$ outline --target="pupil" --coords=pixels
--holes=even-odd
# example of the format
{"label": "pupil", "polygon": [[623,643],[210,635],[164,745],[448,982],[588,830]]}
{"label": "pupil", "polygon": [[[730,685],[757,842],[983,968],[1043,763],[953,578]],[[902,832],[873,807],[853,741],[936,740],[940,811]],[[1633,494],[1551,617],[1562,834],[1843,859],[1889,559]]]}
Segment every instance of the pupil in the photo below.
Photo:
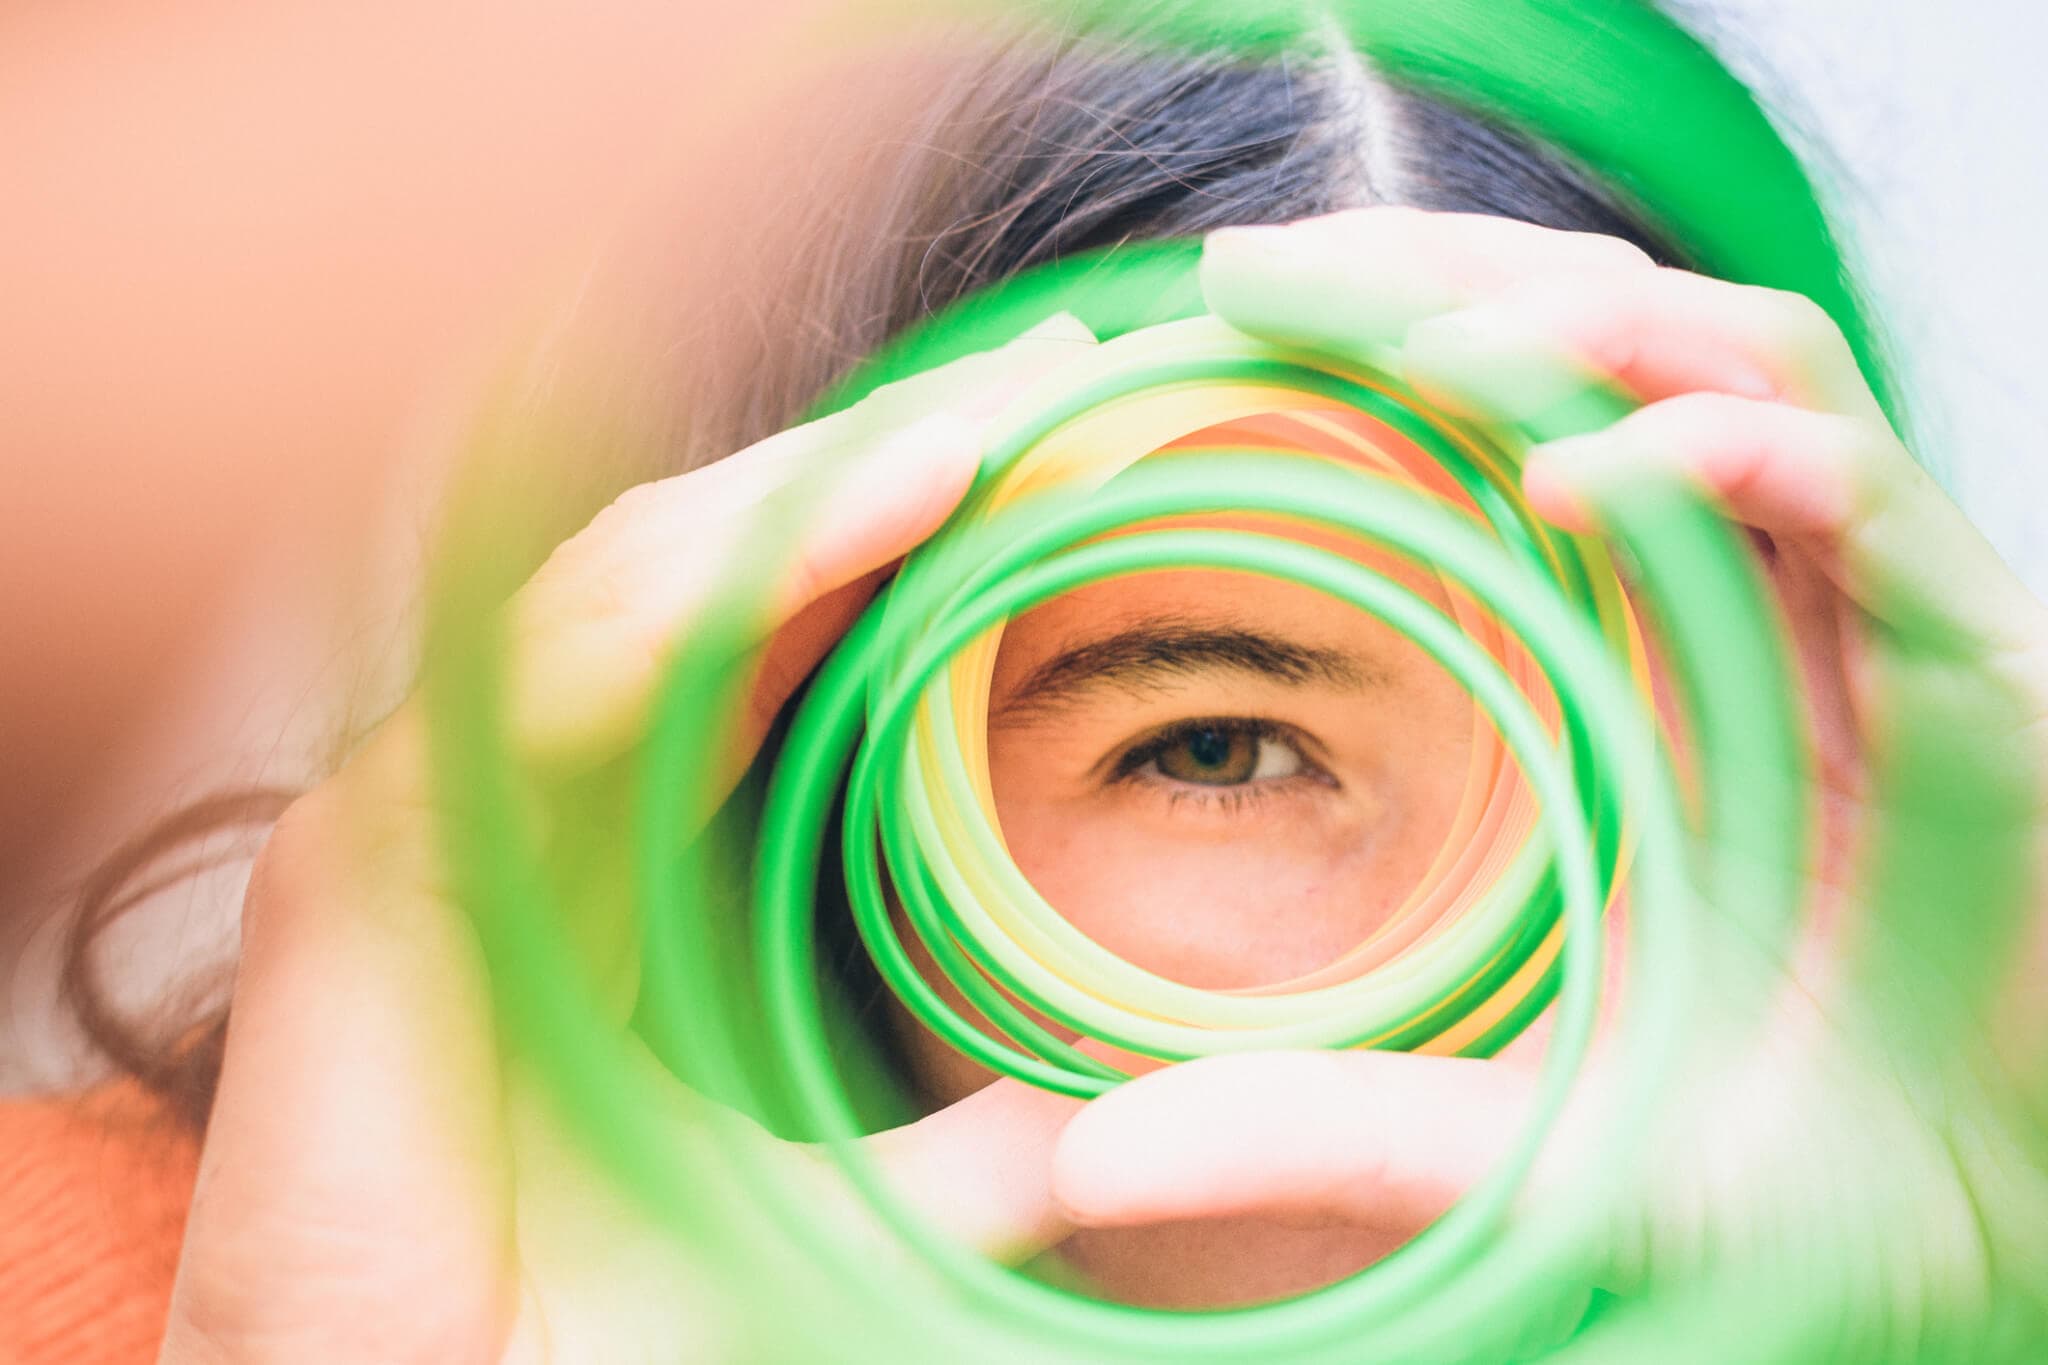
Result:
{"label": "pupil", "polygon": [[1204,768],[1218,768],[1230,759],[1232,749],[1231,736],[1214,728],[1195,731],[1187,740],[1189,755],[1196,764]]}

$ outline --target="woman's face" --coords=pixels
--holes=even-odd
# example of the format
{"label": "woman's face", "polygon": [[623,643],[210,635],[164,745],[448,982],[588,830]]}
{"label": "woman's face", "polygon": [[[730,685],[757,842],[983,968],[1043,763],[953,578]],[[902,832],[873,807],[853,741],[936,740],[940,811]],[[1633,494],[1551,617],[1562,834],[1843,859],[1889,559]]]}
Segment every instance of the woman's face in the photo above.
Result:
{"label": "woman's face", "polygon": [[[1106,582],[1054,600],[1012,622],[1002,640],[991,696],[989,748],[998,819],[1014,861],[1049,903],[1097,943],[1138,966],[1191,986],[1226,990],[1283,982],[1331,963],[1383,923],[1424,876],[1450,828],[1466,784],[1475,715],[1468,695],[1420,649],[1367,614],[1304,587],[1238,573],[1177,571]],[[1241,1302],[1302,1291],[1354,1270],[1391,1248],[1384,1236],[1351,1229],[1306,1229],[1235,1222],[1078,1234],[1061,1252],[1113,1298],[1175,1308]],[[919,1028],[903,1028],[920,1083],[933,1103],[950,1103],[986,1084],[992,1075]],[[1405,582],[1444,604],[1426,577],[1404,573]]]}

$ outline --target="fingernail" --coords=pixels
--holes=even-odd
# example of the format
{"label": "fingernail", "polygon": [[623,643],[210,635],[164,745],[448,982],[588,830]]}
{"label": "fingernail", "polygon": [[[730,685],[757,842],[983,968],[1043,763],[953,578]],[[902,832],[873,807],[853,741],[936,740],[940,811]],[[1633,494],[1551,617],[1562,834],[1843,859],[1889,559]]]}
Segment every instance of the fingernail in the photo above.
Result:
{"label": "fingernail", "polygon": [[1260,267],[1288,263],[1297,258],[1290,230],[1283,226],[1238,226],[1216,229],[1205,238],[1203,254],[1205,262],[1234,263]]}
{"label": "fingernail", "polygon": [[1049,340],[1094,343],[1097,339],[1094,333],[1080,318],[1069,312],[1061,311],[1041,321],[1020,335],[1016,340],[1023,341]]}

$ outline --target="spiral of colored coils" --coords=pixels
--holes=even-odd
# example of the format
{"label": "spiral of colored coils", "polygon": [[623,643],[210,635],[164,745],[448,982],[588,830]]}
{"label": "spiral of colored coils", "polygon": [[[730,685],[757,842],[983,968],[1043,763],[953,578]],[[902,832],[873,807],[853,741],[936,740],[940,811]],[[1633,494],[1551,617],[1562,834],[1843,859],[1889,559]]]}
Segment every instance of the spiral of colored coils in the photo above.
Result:
{"label": "spiral of colored coils", "polygon": [[[803,1129],[831,1140],[850,1177],[900,1233],[961,1286],[1000,1302],[1075,1345],[1225,1358],[1254,1342],[1337,1342],[1345,1331],[1430,1332],[1429,1287],[1502,1257],[1501,1220],[1585,1057],[1601,995],[1604,913],[1627,872],[1635,975],[1655,983],[1637,1020],[1638,1056],[1659,1056],[1690,993],[1684,941],[1695,889],[1716,871],[1690,865],[1676,786],[1665,772],[1648,699],[1645,641],[1604,549],[1538,523],[1518,497],[1519,456],[1543,424],[1485,425],[1436,413],[1393,377],[1398,358],[1325,355],[1275,346],[1199,317],[1135,331],[1099,346],[1018,399],[990,440],[980,481],[948,526],[912,557],[815,678],[779,755],[760,831],[753,924],[772,1069],[787,1076]],[[1003,622],[1058,594],[1119,576],[1185,569],[1223,569],[1300,583],[1379,618],[1421,645],[1478,703],[1467,793],[1430,871],[1381,930],[1321,971],[1257,991],[1196,990],[1122,962],[1062,919],[1007,857],[996,811],[986,745],[990,688]],[[1240,1049],[1365,1046],[1490,1055],[1555,1003],[1543,1080],[1520,1141],[1485,1183],[1391,1262],[1304,1300],[1189,1320],[1073,1298],[960,1252],[918,1222],[863,1156],[820,996],[815,934],[822,847],[837,834],[853,916],[885,980],[918,1019],[972,1059],[1033,1084],[1075,1095],[1100,1094],[1122,1076],[1039,1021],[1138,1055],[1170,1061]],[[1684,489],[1646,484],[1609,511],[1619,544],[1656,547],[1656,567],[1640,574],[1701,743],[1700,798],[1723,871],[1792,867],[1800,833],[1784,664],[1754,568],[1726,525]],[[995,1030],[977,1028],[953,1009],[898,936],[884,876],[931,962]],[[1393,550],[1440,585],[1448,610],[1328,541]],[[1763,936],[1790,922],[1792,891],[1750,879],[1742,897]],[[1580,424],[1624,409],[1593,393],[1553,419]],[[844,819],[827,827],[843,786]]]}
{"label": "spiral of colored coils", "polygon": [[[817,674],[777,754],[761,818],[719,828],[733,724],[769,612],[760,570],[792,555],[810,523],[801,500],[760,524],[748,558],[682,643],[637,761],[626,830],[644,978],[631,1035],[579,964],[557,881],[529,837],[528,778],[502,730],[496,535],[487,503],[452,529],[431,602],[426,693],[450,866],[486,951],[506,1051],[546,1084],[559,1114],[734,1306],[740,1359],[1327,1362],[1528,1359],[1584,1318],[1592,1264],[1652,1156],[1643,1136],[1698,1039],[1732,1040],[1699,1017],[1780,956],[1796,918],[1812,823],[1798,704],[1775,612],[1744,537],[1687,490],[1652,478],[1602,493],[1599,541],[1547,530],[1519,502],[1519,460],[1530,443],[1605,427],[1631,405],[1592,384],[1581,401],[1518,422],[1446,419],[1401,385],[1398,354],[1314,354],[1255,342],[1206,317],[1191,241],[1062,259],[981,290],[888,346],[818,406],[836,411],[881,384],[1002,343],[1063,308],[1111,341],[1018,399],[994,432],[977,486]],[[985,736],[992,664],[1006,619],[1084,583],[1182,566],[1262,574],[1333,595],[1412,636],[1477,702],[1465,796],[1428,873],[1371,937],[1309,977],[1245,991],[1198,991],[1122,963],[1069,925],[1008,858],[995,806]],[[1494,1168],[1425,1232],[1366,1272],[1299,1300],[1185,1315],[1104,1302],[954,1244],[878,1168],[862,1103],[864,1053],[833,1004],[817,928],[840,909],[819,887],[833,844],[844,862],[847,903],[883,976],[922,1022],[988,1067],[1070,1095],[1098,1094],[1121,1074],[1073,1034],[1162,1061],[1246,1047],[1368,1046],[1484,1056],[1549,1009],[1541,1072],[1518,1134]],[[1810,183],[1749,93],[1655,7],[1616,0],[1414,0],[1306,7],[1227,2],[1144,9],[1143,45],[1261,53],[1307,26],[1336,28],[1380,69],[1539,137],[1609,174],[1712,274],[1807,293],[1833,313],[1866,363],[1877,354]],[[1626,894],[1623,987],[1600,1077],[1611,1103],[1600,1129],[1546,1149],[1607,1005],[1603,917]],[[863,1206],[849,1227],[729,1105],[827,1149]],[[898,935],[901,923],[987,1028],[955,1015]],[[1061,41],[1081,11],[1125,36],[1132,6],[1059,6]],[[1642,691],[1649,649],[1659,666],[1674,765]],[[1380,577],[1331,542],[1406,559],[1400,582]],[[1538,1152],[1560,1148],[1570,1168],[1531,1182]],[[675,1079],[715,1102],[675,1113]],[[1732,944],[1744,970],[1717,971],[1715,951]],[[1755,999],[1715,1015],[1755,1024]],[[674,1075],[649,1072],[643,1041]]]}
{"label": "spiral of colored coils", "polygon": [[[1520,503],[1513,457],[1476,427],[1436,414],[1388,376],[1350,363],[1262,346],[1207,318],[1146,329],[1106,343],[1024,400],[1020,416],[991,448],[980,489],[947,529],[908,561],[883,607],[844,645],[796,725],[766,822],[772,848],[784,848],[795,805],[836,784],[811,740],[832,728],[829,713],[860,714],[866,737],[850,769],[842,851],[852,912],[883,977],[918,1018],[969,1056],[1024,1080],[1077,1095],[1098,1094],[1120,1074],[1047,1030],[1022,1005],[1084,1036],[1166,1062],[1248,1048],[1366,1046],[1491,1055],[1553,998],[1566,894],[1555,850],[1589,847],[1579,893],[1595,918],[1613,891],[1624,835],[1612,785],[1599,781],[1575,697],[1546,687],[1538,664],[1425,539],[1447,521],[1488,528],[1523,569],[1560,583],[1642,683],[1646,664],[1636,625],[1601,549],[1551,533]],[[1114,576],[1196,566],[1290,578],[1378,616],[1420,641],[1480,702],[1465,796],[1427,876],[1370,939],[1310,976],[1253,991],[1206,991],[1170,981],[1117,958],[1074,929],[1009,860],[996,812],[986,743],[990,683],[1004,619],[1055,594]],[[1288,534],[1309,527],[1400,546],[1443,584],[1451,614],[1353,559]],[[897,935],[883,886],[885,867],[911,928],[947,979],[1010,1043],[968,1024],[921,974]],[[808,925],[815,911],[802,878],[762,883],[761,924]],[[1561,731],[1581,778],[1551,757]]]}
{"label": "spiral of colored coils", "polygon": [[[812,679],[777,753],[757,822],[740,835],[706,828],[723,798],[699,776],[721,765],[764,626],[758,579],[737,577],[700,620],[658,700],[639,768],[629,854],[644,937],[640,1031],[688,1087],[825,1147],[876,1217],[948,1288],[917,1328],[921,1351],[951,1343],[1001,1359],[1435,1359],[1479,1341],[1478,1320],[1510,1334],[1573,1314],[1568,1266],[1602,1214],[1596,1202],[1528,1203],[1525,1185],[1585,1062],[1604,1003],[1607,907],[1626,878],[1628,1015],[1611,1077],[1625,1101],[1584,1160],[1610,1174],[1632,1160],[1663,1069],[1684,1054],[1716,936],[1769,952],[1795,922],[1809,813],[1788,663],[1759,572],[1739,534],[1689,490],[1653,477],[1616,489],[1598,510],[1607,541],[1629,560],[1626,598],[1602,543],[1546,529],[1516,494],[1520,456],[1531,442],[1610,421],[1627,405],[1597,387],[1533,421],[1484,423],[1437,413],[1398,382],[1399,356],[1322,354],[1257,341],[1205,316],[1135,329],[1093,348],[1018,397],[990,433],[981,477],[948,524],[912,556]],[[990,677],[1004,622],[1057,595],[1106,578],[1192,568],[1255,574],[1305,586],[1380,618],[1435,659],[1477,702],[1466,792],[1431,868],[1379,931],[1322,970],[1262,990],[1198,991],[1116,960],[1041,899],[1003,849],[986,748]],[[1187,1316],[1107,1303],[1020,1273],[955,1244],[921,1217],[876,1166],[818,942],[825,851],[838,841],[849,907],[884,978],[916,1016],[974,1060],[1047,1089],[1090,1096],[1119,1083],[1118,1071],[1056,1030],[1164,1061],[1238,1049],[1365,1046],[1486,1055],[1549,1010],[1541,1070],[1519,1134],[1487,1176],[1401,1252],[1352,1279],[1283,1304]],[[463,803],[450,848],[475,898],[511,1043],[543,1066],[600,1151],[663,1215],[725,1241],[738,1261],[804,1274],[818,1301],[884,1291],[871,1237],[825,1235],[806,1186],[713,1105],[687,1131],[635,1096],[640,1072],[567,958],[559,908],[520,838],[522,777],[496,729],[491,615],[445,579],[432,735],[441,772]],[[1672,777],[1644,685],[1649,640],[1667,671],[1688,760],[1683,785]],[[896,906],[935,964],[993,1029],[956,1017],[897,935]],[[753,913],[736,915],[705,855],[746,850]],[[759,530],[767,547],[804,534],[802,503]],[[1389,575],[1333,545],[1390,551],[1408,566]],[[915,1292],[896,1258],[886,1292]]]}

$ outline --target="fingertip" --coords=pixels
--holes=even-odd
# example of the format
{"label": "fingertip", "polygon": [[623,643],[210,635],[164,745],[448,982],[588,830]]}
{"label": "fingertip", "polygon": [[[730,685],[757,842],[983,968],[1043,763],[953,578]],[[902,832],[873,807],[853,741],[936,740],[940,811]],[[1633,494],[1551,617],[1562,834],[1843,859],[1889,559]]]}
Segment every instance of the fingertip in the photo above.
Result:
{"label": "fingertip", "polygon": [[1133,1162],[1113,1113],[1102,1108],[1100,1099],[1069,1121],[1054,1144],[1049,1181],[1054,1205],[1065,1219],[1078,1228],[1114,1227],[1128,1223],[1134,1198],[1143,1198],[1148,1165]]}
{"label": "fingertip", "polygon": [[1082,319],[1068,311],[1060,311],[1036,324],[1020,335],[1014,343],[1061,342],[1092,345],[1099,341],[1094,332]]}
{"label": "fingertip", "polygon": [[1568,470],[1568,462],[1533,451],[1522,469],[1522,488],[1527,504],[1542,518],[1561,529],[1578,534],[1591,534],[1597,530],[1597,521],[1589,501]]}
{"label": "fingertip", "polygon": [[1260,1204],[1272,1181],[1254,1141],[1259,1136],[1278,1137],[1263,1128],[1263,1116],[1288,1113],[1327,1088],[1330,1068],[1326,1054],[1236,1054],[1180,1063],[1134,1079],[1088,1104],[1066,1124],[1053,1151],[1052,1189],[1055,1202],[1077,1227],[1099,1228],[1144,1225],[1188,1217],[1227,1215]]}
{"label": "fingertip", "polygon": [[1275,226],[1241,226],[1218,229],[1205,238],[1197,273],[1205,302],[1216,315],[1241,326],[1260,318],[1276,282],[1289,277],[1298,267],[1298,253],[1286,227]]}
{"label": "fingertip", "polygon": [[1290,243],[1290,229],[1282,225],[1237,225],[1212,230],[1205,239],[1200,268],[1205,277],[1212,273],[1228,274],[1236,270],[1270,268],[1289,264],[1294,256]]}
{"label": "fingertip", "polygon": [[[1191,1111],[1185,1087],[1174,1084],[1178,1068],[1170,1067],[1140,1080],[1133,1080],[1090,1102],[1067,1122],[1053,1148],[1050,1177],[1054,1203],[1076,1227],[1101,1228],[1139,1225],[1177,1216],[1196,1195],[1202,1175],[1213,1173],[1217,1153],[1204,1150],[1212,1137],[1209,1127],[1200,1121],[1199,1104]],[[1192,1099],[1204,1098],[1198,1087]]]}

